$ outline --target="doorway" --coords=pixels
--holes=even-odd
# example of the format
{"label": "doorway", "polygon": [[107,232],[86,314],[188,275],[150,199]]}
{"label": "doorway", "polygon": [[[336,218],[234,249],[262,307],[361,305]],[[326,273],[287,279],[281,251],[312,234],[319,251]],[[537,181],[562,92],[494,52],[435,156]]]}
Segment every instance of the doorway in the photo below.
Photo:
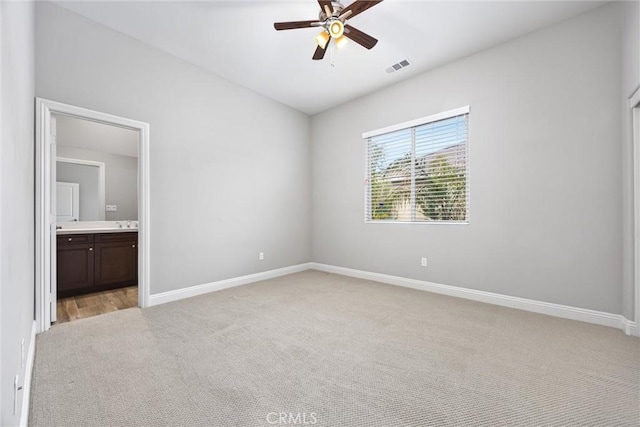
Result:
{"label": "doorway", "polygon": [[[133,299],[140,308],[148,305],[149,287],[149,124],[53,101],[37,98],[36,103],[36,321],[39,332],[46,331],[57,318],[56,303],[64,297],[70,298],[96,292],[103,292],[92,297],[85,297],[85,301],[112,303],[119,308]],[[99,307],[85,307],[84,317],[101,312]],[[60,202],[57,196],[59,186],[61,190]]]}

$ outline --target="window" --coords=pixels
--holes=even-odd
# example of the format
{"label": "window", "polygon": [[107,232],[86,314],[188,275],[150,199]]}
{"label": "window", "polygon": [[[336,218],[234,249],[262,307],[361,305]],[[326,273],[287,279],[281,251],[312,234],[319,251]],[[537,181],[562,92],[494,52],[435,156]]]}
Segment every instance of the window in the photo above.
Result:
{"label": "window", "polygon": [[468,123],[469,107],[458,109],[363,134],[367,142],[367,166],[365,220],[370,222],[381,221],[429,223],[468,223],[469,212]]}

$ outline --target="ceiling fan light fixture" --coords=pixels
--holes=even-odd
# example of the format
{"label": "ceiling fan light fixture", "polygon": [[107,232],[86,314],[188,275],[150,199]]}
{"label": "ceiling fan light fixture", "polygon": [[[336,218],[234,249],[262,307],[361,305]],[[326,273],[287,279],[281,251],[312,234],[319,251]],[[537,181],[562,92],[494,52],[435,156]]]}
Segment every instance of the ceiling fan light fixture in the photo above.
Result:
{"label": "ceiling fan light fixture", "polygon": [[330,39],[330,35],[325,31],[322,31],[315,39],[317,45],[323,49],[325,49]]}
{"label": "ceiling fan light fixture", "polygon": [[337,39],[343,36],[344,30],[344,25],[341,21],[337,20],[335,20],[329,24],[329,32],[331,36],[332,37],[336,39]]}
{"label": "ceiling fan light fixture", "polygon": [[335,43],[337,48],[339,48],[339,49],[343,47],[348,43],[348,38],[345,36],[343,35],[336,39],[335,38]]}
{"label": "ceiling fan light fixture", "polygon": [[346,37],[350,40],[367,49],[371,49],[377,44],[378,40],[350,25],[346,27],[346,23],[347,18],[352,18],[358,15],[383,1],[384,0],[377,0],[367,1],[355,0],[345,8],[339,0],[316,0],[320,8],[317,19],[304,21],[275,22],[274,27],[276,31],[306,28],[318,28],[324,31],[315,37],[315,41],[317,46],[312,57],[313,60],[322,60],[327,52],[332,39],[338,48],[344,46],[347,41]]}

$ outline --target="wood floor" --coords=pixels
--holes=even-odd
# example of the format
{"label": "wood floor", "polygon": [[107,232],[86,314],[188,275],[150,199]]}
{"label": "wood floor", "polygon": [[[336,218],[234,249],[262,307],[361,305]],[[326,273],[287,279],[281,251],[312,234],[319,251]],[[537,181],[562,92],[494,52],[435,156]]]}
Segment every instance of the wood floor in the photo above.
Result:
{"label": "wood floor", "polygon": [[94,316],[137,306],[138,304],[138,290],[137,286],[124,288],[60,299],[57,302],[57,324]]}

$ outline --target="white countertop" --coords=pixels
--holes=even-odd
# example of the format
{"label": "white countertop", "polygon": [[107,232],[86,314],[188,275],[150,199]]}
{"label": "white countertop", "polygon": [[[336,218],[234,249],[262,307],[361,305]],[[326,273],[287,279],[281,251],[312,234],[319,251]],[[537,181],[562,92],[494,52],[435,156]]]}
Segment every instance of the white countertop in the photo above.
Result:
{"label": "white countertop", "polygon": [[[138,220],[124,220],[122,221],[86,221],[60,222],[56,224],[56,235],[82,234],[109,233],[134,232],[138,231]],[[127,227],[127,223],[129,223],[129,227]]]}
{"label": "white countertop", "polygon": [[132,232],[136,232],[139,230],[136,228],[76,228],[72,229],[57,229],[55,234],[59,235],[82,234],[110,233]]}

